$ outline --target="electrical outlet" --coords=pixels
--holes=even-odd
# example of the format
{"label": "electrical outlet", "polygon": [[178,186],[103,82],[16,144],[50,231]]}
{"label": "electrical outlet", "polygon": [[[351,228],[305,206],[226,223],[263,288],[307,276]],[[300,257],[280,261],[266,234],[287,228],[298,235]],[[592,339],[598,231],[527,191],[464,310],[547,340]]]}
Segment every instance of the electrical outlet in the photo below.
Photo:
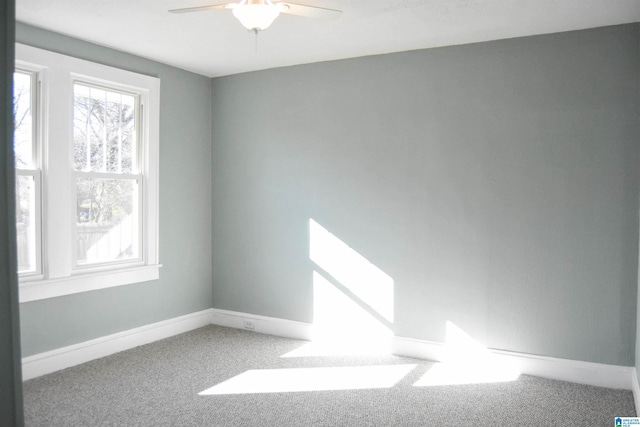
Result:
{"label": "electrical outlet", "polygon": [[250,330],[254,330],[255,329],[255,325],[253,321],[252,320],[244,319],[243,324],[244,329]]}

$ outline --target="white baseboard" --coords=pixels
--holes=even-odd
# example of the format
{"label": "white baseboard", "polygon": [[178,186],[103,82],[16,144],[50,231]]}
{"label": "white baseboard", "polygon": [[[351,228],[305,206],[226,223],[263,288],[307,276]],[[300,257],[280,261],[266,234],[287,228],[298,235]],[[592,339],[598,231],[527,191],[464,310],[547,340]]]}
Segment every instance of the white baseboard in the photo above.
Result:
{"label": "white baseboard", "polygon": [[[96,359],[212,324],[301,340],[311,340],[313,336],[313,325],[308,323],[219,309],[209,309],[111,335],[23,358],[23,380],[27,380]],[[490,350],[492,355],[514,367],[522,374],[603,387],[632,390],[637,408],[640,408],[640,388],[635,368],[579,361],[511,352]],[[396,355],[436,361],[445,361],[445,344],[402,337],[393,337],[392,353]]]}
{"label": "white baseboard", "polygon": [[637,369],[633,367],[632,380],[631,378],[632,384],[632,388],[636,410],[636,414],[639,414],[640,408],[640,385],[638,379],[637,373]]}
{"label": "white baseboard", "polygon": [[[634,367],[629,367],[588,362],[496,350],[488,350],[489,354],[493,357],[516,369],[519,373],[529,375],[589,385],[618,389],[633,390],[632,379],[637,379]],[[393,354],[431,360],[438,362],[445,360],[445,344],[401,337],[394,337]]]}
{"label": "white baseboard", "polygon": [[212,309],[202,311],[155,323],[73,345],[26,357],[22,359],[22,375],[24,381],[103,357],[186,332],[211,324]]}
{"label": "white baseboard", "polygon": [[[633,390],[634,385],[633,380],[638,381],[635,375],[635,368],[534,355],[505,351],[489,350],[491,354],[523,374],[583,384],[619,389]],[[212,323],[217,325],[242,329],[251,329],[244,326],[246,320],[253,323],[254,331],[273,335],[306,340],[311,340],[313,336],[313,324],[217,309],[213,309]],[[393,337],[392,352],[397,355],[435,361],[443,361],[445,357],[445,344],[401,337]]]}
{"label": "white baseboard", "polygon": [[218,309],[212,309],[212,324],[222,326],[233,328],[249,330],[261,333],[289,338],[304,340],[312,340],[312,324],[308,323],[245,313]]}

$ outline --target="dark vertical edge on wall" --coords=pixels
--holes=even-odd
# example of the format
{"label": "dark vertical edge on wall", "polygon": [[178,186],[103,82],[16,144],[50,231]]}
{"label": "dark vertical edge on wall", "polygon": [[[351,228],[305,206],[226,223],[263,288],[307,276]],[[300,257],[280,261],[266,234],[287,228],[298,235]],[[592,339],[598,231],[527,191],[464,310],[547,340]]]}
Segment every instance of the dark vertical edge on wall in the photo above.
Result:
{"label": "dark vertical edge on wall", "polygon": [[0,4],[0,96],[0,252],[0,426],[23,426],[22,382],[19,329],[19,314],[15,219],[15,196],[13,148],[13,99],[12,90],[13,82],[15,30],[15,0],[2,0]]}
{"label": "dark vertical edge on wall", "polygon": [[[640,360],[640,243],[639,241],[638,250],[638,276],[636,284],[636,288],[637,292],[636,297],[636,327],[635,336],[636,340],[635,347],[635,356],[634,365],[636,368],[636,385],[640,385],[640,368],[639,364]],[[640,71],[640,23],[635,24],[636,38],[636,47],[638,54],[636,57],[638,62],[636,69]],[[637,79],[636,95],[637,103],[636,110],[640,113],[640,72],[638,72]],[[640,397],[635,394],[638,391],[634,386],[634,397],[637,405]],[[636,119],[640,129],[640,115]],[[640,407],[636,407],[636,412],[640,414]],[[640,140],[635,142],[640,144]],[[640,204],[638,207],[640,213]],[[639,223],[639,231],[640,229],[640,221]],[[640,238],[640,230],[639,232],[639,240]]]}

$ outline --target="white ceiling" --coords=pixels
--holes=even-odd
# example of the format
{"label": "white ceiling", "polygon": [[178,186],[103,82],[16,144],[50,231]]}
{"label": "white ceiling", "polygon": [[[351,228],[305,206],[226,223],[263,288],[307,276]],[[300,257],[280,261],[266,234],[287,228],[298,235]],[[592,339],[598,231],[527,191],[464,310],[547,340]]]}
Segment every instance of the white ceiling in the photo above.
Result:
{"label": "white ceiling", "polygon": [[257,54],[253,34],[242,27],[229,10],[217,10],[180,14],[167,13],[169,9],[224,3],[223,0],[16,0],[17,20],[23,22],[169,64],[207,76],[214,77],[276,67],[377,54],[589,28],[640,21],[640,0],[294,0],[295,3],[343,10],[338,19],[328,21],[281,14],[269,29],[259,33]]}

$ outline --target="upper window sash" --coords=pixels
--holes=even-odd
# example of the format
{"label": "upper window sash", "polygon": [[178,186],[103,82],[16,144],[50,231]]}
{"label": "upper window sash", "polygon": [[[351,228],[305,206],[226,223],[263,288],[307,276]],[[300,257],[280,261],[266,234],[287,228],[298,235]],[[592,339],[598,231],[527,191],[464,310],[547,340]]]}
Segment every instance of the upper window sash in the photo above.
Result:
{"label": "upper window sash", "polygon": [[14,115],[15,127],[14,132],[15,168],[22,170],[36,170],[40,168],[39,154],[40,152],[40,139],[38,134],[40,117],[39,106],[39,74],[40,69],[35,67],[31,67],[27,64],[17,64],[14,74]]}

